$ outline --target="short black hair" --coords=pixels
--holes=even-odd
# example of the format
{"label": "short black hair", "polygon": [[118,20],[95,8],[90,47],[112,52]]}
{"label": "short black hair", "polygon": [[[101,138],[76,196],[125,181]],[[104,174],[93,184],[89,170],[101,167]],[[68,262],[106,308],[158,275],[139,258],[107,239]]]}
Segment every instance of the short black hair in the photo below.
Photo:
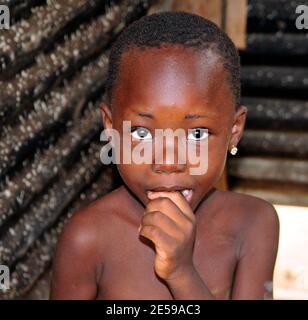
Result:
{"label": "short black hair", "polygon": [[112,91],[117,79],[122,54],[132,48],[147,48],[154,47],[158,48],[165,44],[178,44],[190,48],[194,48],[199,51],[207,50],[211,50],[221,58],[222,63],[228,74],[228,78],[234,98],[236,110],[240,104],[241,87],[240,80],[240,59],[238,51],[234,44],[224,31],[219,28],[212,22],[198,15],[190,13],[178,11],[166,11],[144,16],[127,27],[118,37],[112,45],[109,58],[109,65],[107,78],[105,88],[105,98],[107,103],[112,107]]}

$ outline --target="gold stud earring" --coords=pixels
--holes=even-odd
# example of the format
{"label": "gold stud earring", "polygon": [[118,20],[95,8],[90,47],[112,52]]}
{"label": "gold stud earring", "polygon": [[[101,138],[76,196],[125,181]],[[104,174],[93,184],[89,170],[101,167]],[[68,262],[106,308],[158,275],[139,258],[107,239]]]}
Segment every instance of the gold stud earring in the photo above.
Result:
{"label": "gold stud earring", "polygon": [[238,148],[234,145],[233,145],[230,151],[230,152],[232,155],[236,155],[236,154],[238,150]]}

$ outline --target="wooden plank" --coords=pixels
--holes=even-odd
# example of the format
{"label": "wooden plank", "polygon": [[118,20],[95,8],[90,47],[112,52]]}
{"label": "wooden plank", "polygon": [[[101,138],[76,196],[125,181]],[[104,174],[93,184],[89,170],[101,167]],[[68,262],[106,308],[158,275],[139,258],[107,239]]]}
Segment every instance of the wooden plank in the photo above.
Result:
{"label": "wooden plank", "polygon": [[216,24],[221,27],[222,26],[223,10],[223,0],[188,0],[184,1],[180,0],[174,0],[171,7],[175,11],[182,11],[194,13],[199,15],[212,21]]}
{"label": "wooden plank", "polygon": [[308,5],[308,0],[291,0],[293,1],[284,0],[280,5],[277,0],[261,0],[255,1],[249,0],[249,17],[255,17],[261,20],[289,20],[293,21],[297,18],[298,14],[296,14],[296,7],[300,5]]}
{"label": "wooden plank", "polygon": [[229,36],[235,44],[237,48],[244,49],[246,46],[246,38],[247,16],[247,0],[226,0],[225,15],[225,31]]}
{"label": "wooden plank", "polygon": [[247,45],[244,52],[245,54],[254,55],[270,55],[282,57],[293,56],[297,55],[302,56],[308,56],[308,33],[304,34],[284,33],[277,33],[266,34],[268,33],[250,33],[247,37]]}
{"label": "wooden plank", "polygon": [[308,185],[308,162],[305,160],[301,160],[277,158],[255,157],[246,156],[248,157],[233,158],[228,160],[228,167],[230,175],[238,178],[258,180],[265,181],[275,181],[285,183],[304,184]]}
{"label": "wooden plank", "polygon": [[288,205],[301,206],[308,206],[308,185],[298,185],[284,184],[280,182],[275,182],[253,181],[246,179],[241,179],[234,182],[231,186],[231,190],[235,192],[246,194],[261,198],[274,204]]}
{"label": "wooden plank", "polygon": [[244,88],[251,88],[278,89],[283,91],[288,90],[304,90],[308,90],[308,68],[302,67],[277,66],[257,65],[246,65],[241,68],[241,77]]}
{"label": "wooden plank", "polygon": [[265,155],[272,156],[277,156],[301,159],[307,159],[308,155],[308,133],[299,131],[298,132],[286,131],[255,130],[248,129],[244,131],[244,135],[239,144],[239,155],[252,155],[261,156]]}
{"label": "wooden plank", "polygon": [[248,109],[246,125],[246,129],[266,129],[273,130],[277,129],[292,130],[307,130],[308,125],[308,101],[303,100],[281,99],[264,98],[254,97],[242,97],[241,102]]}

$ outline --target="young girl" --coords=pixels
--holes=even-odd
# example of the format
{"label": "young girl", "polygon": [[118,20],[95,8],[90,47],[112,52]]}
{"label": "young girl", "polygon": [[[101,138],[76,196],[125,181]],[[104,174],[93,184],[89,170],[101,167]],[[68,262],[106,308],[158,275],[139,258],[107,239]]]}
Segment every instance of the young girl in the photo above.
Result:
{"label": "young girl", "polygon": [[[228,151],[235,155],[237,145],[243,133],[247,109],[240,105],[240,69],[238,53],[229,37],[214,24],[199,16],[182,12],[164,12],[146,16],[130,25],[112,45],[105,99],[101,106],[104,128],[116,130],[123,139],[120,143],[121,151],[125,149],[124,139],[130,139],[132,148],[144,144],[155,147],[156,129],[183,130],[187,133],[184,140],[186,146],[194,145],[198,153],[207,142],[208,150],[207,157],[199,160],[207,162],[207,170],[199,174],[190,174],[193,164],[188,161],[179,164],[179,147],[170,154],[169,144],[163,143],[163,162],[154,160],[150,163],[116,163],[123,182],[122,186],[74,215],[65,226],[59,241],[54,261],[51,291],[51,299],[257,299],[272,298],[271,288],[279,235],[279,223],[276,212],[272,205],[261,199],[232,192],[225,192],[215,188],[224,168]],[[131,130],[123,129],[123,121],[131,121]]]}

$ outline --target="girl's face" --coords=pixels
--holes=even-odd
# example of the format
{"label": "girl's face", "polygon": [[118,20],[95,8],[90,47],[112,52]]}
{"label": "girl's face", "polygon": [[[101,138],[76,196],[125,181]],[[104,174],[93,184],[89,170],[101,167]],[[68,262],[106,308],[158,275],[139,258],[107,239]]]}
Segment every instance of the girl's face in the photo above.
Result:
{"label": "girl's face", "polygon": [[[154,156],[152,164],[118,164],[119,173],[130,190],[145,206],[148,202],[147,191],[163,189],[166,191],[186,189],[186,197],[194,211],[205,196],[219,180],[224,168],[228,151],[233,145],[237,145],[242,135],[246,116],[246,107],[241,107],[236,113],[233,95],[227,78],[227,74],[217,56],[210,51],[197,52],[182,46],[169,45],[161,48],[131,49],[123,54],[117,81],[114,87],[112,113],[106,104],[102,104],[103,119],[105,128],[112,128],[117,130],[121,137],[132,138],[132,148],[141,143],[151,143],[154,149],[155,129],[184,129],[187,134],[185,143],[193,143],[197,144],[204,143],[204,139],[207,135],[208,151],[207,159],[200,159],[208,162],[208,167],[205,173],[198,175],[191,175],[189,170],[192,166],[188,158],[186,164],[178,164],[177,141],[175,141],[174,156],[174,161],[170,161],[166,152],[167,144],[163,145],[164,157],[162,163],[155,163]],[[131,121],[132,132],[123,132],[123,121]],[[193,131],[188,135],[188,129],[200,129]],[[207,134],[202,128],[209,130]],[[121,142],[121,155],[123,148]]]}

